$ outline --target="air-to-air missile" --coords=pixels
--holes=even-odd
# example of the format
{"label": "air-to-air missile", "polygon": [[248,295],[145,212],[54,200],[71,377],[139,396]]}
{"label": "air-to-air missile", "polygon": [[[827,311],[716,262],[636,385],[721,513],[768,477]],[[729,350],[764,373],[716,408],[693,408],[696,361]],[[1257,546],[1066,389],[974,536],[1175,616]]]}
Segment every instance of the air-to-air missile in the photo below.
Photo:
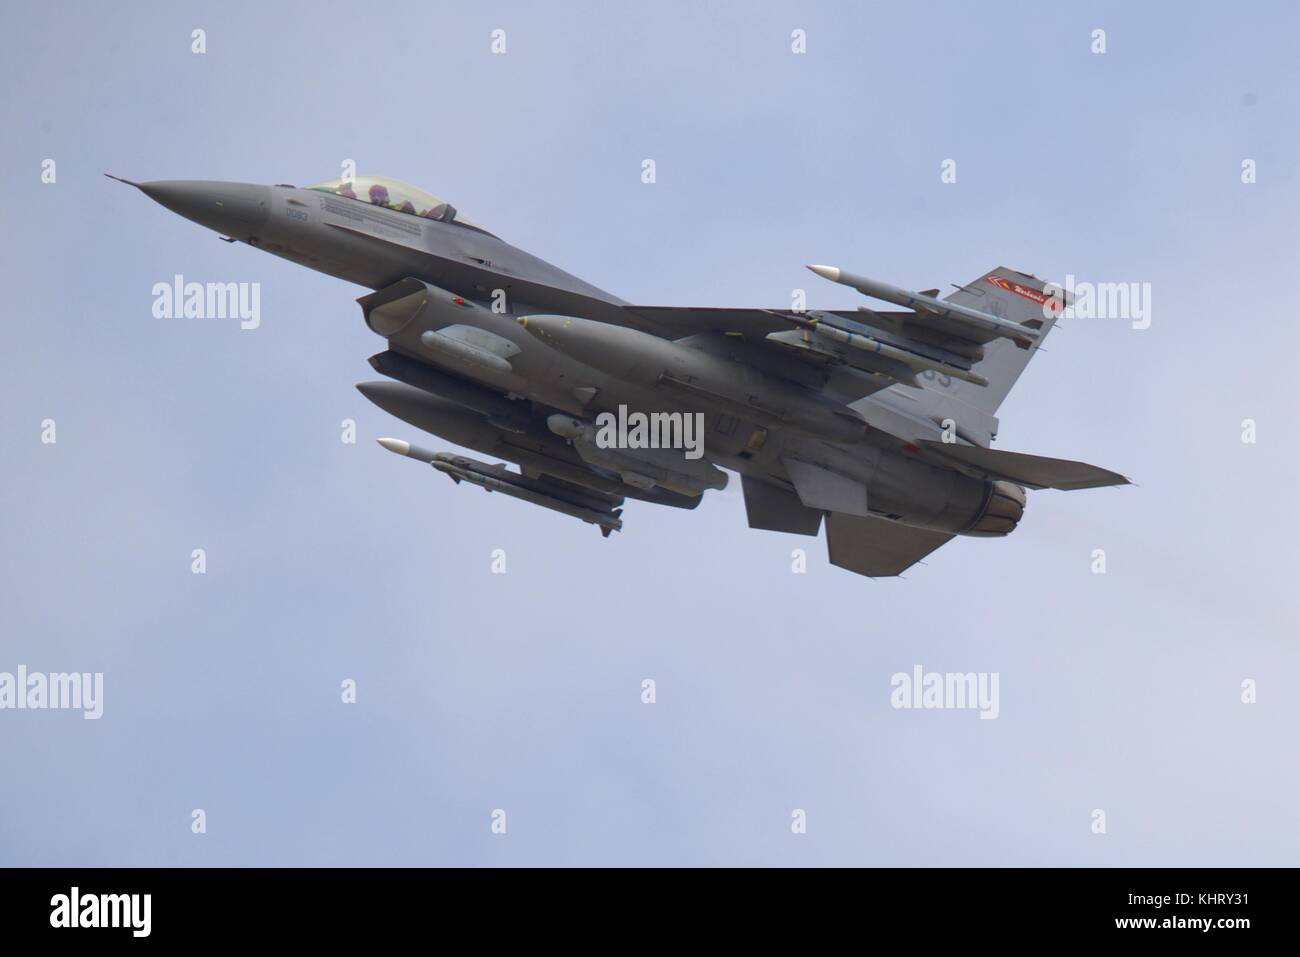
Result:
{"label": "air-to-air missile", "polygon": [[694,405],[740,416],[770,428],[791,427],[831,440],[854,441],[865,435],[868,425],[857,412],[820,394],[792,389],[788,383],[753,368],[743,366],[717,355],[627,327],[587,319],[555,315],[529,315],[517,320],[526,331],[566,356],[625,382],[658,388]]}
{"label": "air-to-air missile", "polygon": [[[1022,348],[1027,348],[1040,337],[1034,325],[1018,323],[975,309],[937,298],[938,290],[914,292],[827,265],[810,264],[806,267],[819,276],[852,288],[867,296],[915,310],[977,327],[993,335],[1009,339]],[[1034,295],[1047,305],[1056,301],[1052,296],[1033,290]],[[864,313],[872,310],[860,307]],[[1042,326],[1041,320],[1035,324]]]}
{"label": "air-to-air missile", "polygon": [[622,503],[620,498],[603,496],[598,491],[587,492],[544,477],[534,478],[512,471],[503,464],[490,464],[459,455],[431,451],[396,438],[385,437],[377,440],[380,445],[391,452],[428,464],[458,484],[462,481],[574,517],[599,527],[603,536],[622,528],[621,509],[611,506]]}

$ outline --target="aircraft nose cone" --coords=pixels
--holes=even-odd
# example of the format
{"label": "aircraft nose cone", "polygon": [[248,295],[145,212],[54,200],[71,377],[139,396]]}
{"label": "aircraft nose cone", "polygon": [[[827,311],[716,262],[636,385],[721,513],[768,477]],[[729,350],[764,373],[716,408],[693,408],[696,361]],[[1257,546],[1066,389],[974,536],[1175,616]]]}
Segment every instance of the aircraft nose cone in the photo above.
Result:
{"label": "aircraft nose cone", "polygon": [[166,208],[188,219],[233,238],[246,239],[256,233],[269,219],[271,191],[269,187],[261,185],[214,181],[156,181],[137,184],[141,191]]}

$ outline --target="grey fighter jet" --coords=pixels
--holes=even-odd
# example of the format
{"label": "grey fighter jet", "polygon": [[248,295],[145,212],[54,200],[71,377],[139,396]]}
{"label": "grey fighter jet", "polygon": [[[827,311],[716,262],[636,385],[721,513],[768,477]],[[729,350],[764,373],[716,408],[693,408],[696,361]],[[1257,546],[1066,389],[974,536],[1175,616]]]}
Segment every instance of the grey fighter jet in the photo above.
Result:
{"label": "grey fighter jet", "polygon": [[357,386],[376,405],[420,430],[516,466],[517,470],[384,437],[379,444],[447,475],[591,523],[605,535],[622,528],[624,499],[688,509],[739,472],[750,528],[816,536],[825,522],[831,563],[873,578],[899,574],[956,535],[999,537],[1011,533],[1023,515],[1027,489],[1083,489],[1128,483],[1122,475],[1083,463],[996,449],[997,409],[1050,331],[1067,296],[1022,271],[998,266],[941,299],[937,289],[911,292],[830,266],[809,266],[815,274],[902,309],[848,311],[640,306],[625,302],[501,240],[443,200],[393,179],[359,176],[306,188],[203,181],[127,182],[172,211],[240,242],[372,290],[358,300],[366,323],[386,344],[369,362],[385,378]]}

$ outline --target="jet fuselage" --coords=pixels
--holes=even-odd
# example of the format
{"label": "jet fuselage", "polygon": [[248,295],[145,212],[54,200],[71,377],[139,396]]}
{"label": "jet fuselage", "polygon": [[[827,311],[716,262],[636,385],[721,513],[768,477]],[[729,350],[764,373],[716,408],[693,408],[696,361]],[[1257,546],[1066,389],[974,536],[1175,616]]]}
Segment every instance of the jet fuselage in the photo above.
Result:
{"label": "jet fuselage", "polygon": [[[162,205],[225,236],[312,269],[377,291],[372,300],[408,279],[433,286],[435,303],[417,320],[389,330],[378,327],[367,307],[369,325],[387,338],[392,363],[409,359],[507,397],[524,399],[585,419],[620,408],[704,414],[707,460],[786,490],[797,510],[786,463],[791,457],[817,471],[811,481],[854,484],[864,489],[863,506],[873,514],[910,525],[953,533],[982,534],[978,526],[992,492],[992,483],[901,450],[898,434],[866,425],[855,411],[827,417],[821,426],[776,428],[756,410],[775,401],[818,414],[820,406],[841,405],[820,392],[826,380],[800,363],[785,362],[747,341],[712,335],[663,340],[689,358],[734,373],[734,393],[758,398],[749,414],[745,403],[701,389],[687,395],[662,389],[659,367],[637,369],[645,375],[611,374],[603,363],[582,363],[549,346],[520,325],[521,316],[562,316],[623,326],[626,302],[476,227],[457,220],[441,221],[317,189],[215,182],[165,181],[136,185]],[[409,377],[405,386],[371,383],[363,390],[372,401],[421,428],[457,439],[450,419],[442,430],[438,403],[412,418]],[[911,433],[938,438],[942,427],[893,396],[878,408],[885,422],[906,419]],[[686,477],[683,483],[661,482],[665,504],[695,504],[690,496],[718,484]],[[529,429],[505,428],[489,445],[492,453],[509,459],[511,445],[527,446]],[[496,359],[480,351],[482,361],[466,361],[476,347],[462,330],[481,330],[494,344]],[[596,460],[598,474],[640,475],[638,470]],[[456,342],[427,334],[450,328],[461,333]],[[637,349],[626,357],[633,366],[644,360]]]}

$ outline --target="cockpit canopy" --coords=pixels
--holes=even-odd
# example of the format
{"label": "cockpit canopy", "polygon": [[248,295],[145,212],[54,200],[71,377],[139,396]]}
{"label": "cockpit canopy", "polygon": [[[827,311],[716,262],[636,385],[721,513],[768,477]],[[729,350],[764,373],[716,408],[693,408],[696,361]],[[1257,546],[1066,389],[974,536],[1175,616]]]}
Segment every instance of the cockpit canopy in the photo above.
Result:
{"label": "cockpit canopy", "polygon": [[356,176],[349,179],[339,179],[315,185],[307,188],[317,191],[331,193],[351,199],[436,221],[456,224],[487,233],[484,229],[463,216],[451,205],[435,196],[401,181],[381,176]]}

